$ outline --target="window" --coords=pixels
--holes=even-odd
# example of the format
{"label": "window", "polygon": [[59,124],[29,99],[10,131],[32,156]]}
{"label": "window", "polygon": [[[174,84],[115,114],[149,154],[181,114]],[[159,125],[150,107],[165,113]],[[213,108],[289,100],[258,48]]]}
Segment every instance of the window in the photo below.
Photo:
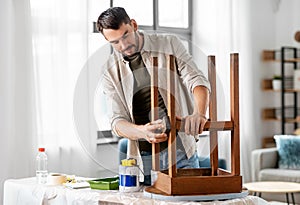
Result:
{"label": "window", "polygon": [[136,19],[139,25],[149,27],[154,30],[158,30],[162,28],[166,29],[171,28],[178,28],[180,32],[180,30],[185,31],[190,28],[190,21],[191,11],[190,7],[191,5],[191,1],[181,0],[142,0],[144,1],[136,0],[125,1],[123,0],[112,0],[111,6],[117,6],[124,7],[130,16],[132,18]]}
{"label": "window", "polygon": [[184,42],[185,45],[188,45],[190,52],[191,50],[191,44],[190,46],[191,38],[191,33],[192,5],[192,1],[184,0],[132,0],[128,1],[120,0],[111,0],[111,6],[117,6],[124,7],[130,16],[130,18],[134,18],[137,22],[141,30],[156,31],[165,32],[169,33],[173,33],[179,35]]}
{"label": "window", "polygon": [[113,0],[113,6],[117,6],[124,7],[131,18],[133,18],[137,21],[139,25],[148,26],[150,27],[153,26],[153,0],[132,0],[128,1],[120,0]]}
{"label": "window", "polygon": [[164,27],[173,27],[189,29],[189,12],[188,8],[189,4],[189,1],[183,0],[160,0],[158,6],[158,18],[159,16],[158,22],[159,26]]}

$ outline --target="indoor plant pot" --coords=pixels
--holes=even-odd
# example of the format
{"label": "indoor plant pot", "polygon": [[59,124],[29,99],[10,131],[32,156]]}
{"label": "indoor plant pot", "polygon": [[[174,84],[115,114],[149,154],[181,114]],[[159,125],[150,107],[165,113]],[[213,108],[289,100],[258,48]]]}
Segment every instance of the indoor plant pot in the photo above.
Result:
{"label": "indoor plant pot", "polygon": [[277,76],[277,75],[273,77],[272,84],[272,88],[275,90],[280,90],[281,88],[282,79],[281,76]]}

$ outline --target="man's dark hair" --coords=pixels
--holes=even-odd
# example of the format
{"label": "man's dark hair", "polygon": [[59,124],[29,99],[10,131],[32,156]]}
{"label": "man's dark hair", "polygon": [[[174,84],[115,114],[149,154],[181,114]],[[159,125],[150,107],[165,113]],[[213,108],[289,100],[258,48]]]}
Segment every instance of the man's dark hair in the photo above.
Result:
{"label": "man's dark hair", "polygon": [[103,34],[103,29],[112,29],[116,30],[120,28],[120,27],[123,23],[128,24],[130,23],[130,19],[124,8],[120,7],[112,7],[106,10],[107,11],[102,12],[98,18],[97,23],[97,30]]}

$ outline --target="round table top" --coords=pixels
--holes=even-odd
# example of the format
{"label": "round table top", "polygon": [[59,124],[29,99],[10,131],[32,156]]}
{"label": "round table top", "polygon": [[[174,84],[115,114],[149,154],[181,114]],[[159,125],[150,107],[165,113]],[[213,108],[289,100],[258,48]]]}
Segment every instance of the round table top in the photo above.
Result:
{"label": "round table top", "polygon": [[300,192],[300,183],[289,182],[271,181],[260,181],[262,182],[258,182],[246,183],[242,185],[245,187],[250,191],[256,192],[275,193],[295,193]]}

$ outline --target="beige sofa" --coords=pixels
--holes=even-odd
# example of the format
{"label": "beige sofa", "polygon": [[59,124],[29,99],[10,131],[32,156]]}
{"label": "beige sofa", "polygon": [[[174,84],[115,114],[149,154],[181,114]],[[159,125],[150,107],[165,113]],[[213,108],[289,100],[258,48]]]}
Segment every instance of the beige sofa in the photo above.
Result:
{"label": "beige sofa", "polygon": [[[296,182],[300,183],[300,170],[284,169],[279,169],[278,166],[278,155],[277,148],[265,148],[261,149],[257,149],[252,151],[252,160],[251,158],[252,164],[251,174],[252,176],[252,181],[281,181]],[[300,153],[299,156],[300,158]]]}
{"label": "beige sofa", "polygon": [[[253,150],[251,154],[252,168],[251,167],[252,180],[253,182],[258,181],[277,181],[296,182],[300,183],[300,170],[284,169],[278,169],[278,153],[277,148],[265,148]],[[286,200],[285,194],[273,194],[267,193],[262,196],[265,200],[270,201],[278,201],[285,202]],[[296,204],[300,204],[300,193],[294,193]]]}

